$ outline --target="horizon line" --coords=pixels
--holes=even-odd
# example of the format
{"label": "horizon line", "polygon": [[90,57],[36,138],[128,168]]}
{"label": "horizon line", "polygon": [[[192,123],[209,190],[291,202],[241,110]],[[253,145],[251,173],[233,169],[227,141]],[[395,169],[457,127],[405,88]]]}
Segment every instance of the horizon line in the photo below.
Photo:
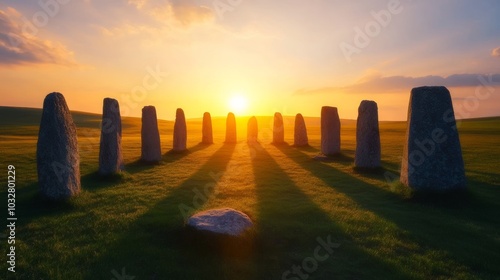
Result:
{"label": "horizon line", "polygon": [[[456,118],[456,120],[476,120],[494,118],[500,118],[500,115],[494,115],[492,116],[486,116],[470,118]],[[0,105],[0,108],[7,108],[26,109],[43,110],[43,107],[30,107],[12,106]],[[102,113],[89,112],[85,111],[73,110],[69,109],[71,113],[81,113],[99,116],[102,116]],[[255,117],[273,117],[273,115],[235,115],[236,118]],[[380,120],[379,118],[379,122],[407,122],[407,120]],[[204,117],[195,117],[193,118],[186,118],[186,120],[202,120]],[[175,122],[175,119],[168,119],[156,118],[159,120],[171,122]],[[302,116],[305,118],[315,118],[320,119],[322,116]],[[120,116],[123,118],[142,118],[139,116]],[[352,119],[340,118],[340,120],[349,121],[357,121],[356,119]],[[211,116],[211,118],[225,118],[228,116],[222,116],[216,115],[218,116]],[[293,118],[296,115],[281,115],[284,117],[289,117]],[[230,113],[231,111],[227,112]]]}

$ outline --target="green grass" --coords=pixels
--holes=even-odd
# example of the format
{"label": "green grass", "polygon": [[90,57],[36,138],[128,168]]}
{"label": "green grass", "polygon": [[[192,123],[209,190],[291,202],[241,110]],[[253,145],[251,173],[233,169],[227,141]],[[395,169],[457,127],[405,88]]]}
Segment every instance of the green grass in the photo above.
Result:
{"label": "green grass", "polygon": [[[35,154],[40,110],[0,107],[1,166],[6,174],[8,164],[15,165],[17,185],[16,274],[8,273],[5,258],[7,247],[6,238],[1,239],[3,259],[0,268],[9,279],[116,279],[113,270],[121,274],[122,268],[136,279],[281,279],[283,273],[314,254],[319,238],[325,239],[329,236],[340,245],[307,279],[496,279],[500,273],[498,262],[500,258],[500,184],[498,166],[500,155],[500,118],[461,121],[460,134],[468,179],[468,192],[446,196],[415,196],[397,183],[387,181],[383,172],[368,174],[353,171],[353,160],[355,145],[355,121],[344,121],[342,125],[342,156],[330,162],[312,160],[319,152],[319,124],[317,118],[307,118],[311,147],[298,149],[288,145],[278,146],[271,145],[271,117],[259,117],[260,144],[251,147],[246,144],[246,117],[239,120],[239,144],[223,145],[225,118],[214,118],[215,145],[206,146],[198,143],[201,139],[201,120],[188,120],[189,153],[181,154],[166,153],[171,149],[173,122],[159,121],[164,159],[160,165],[143,165],[138,162],[140,154],[140,118],[123,118],[123,145],[126,171],[115,177],[103,179],[96,175],[98,160],[100,116],[75,112],[81,155],[82,194],[64,203],[48,203],[38,196]],[[218,207],[232,207],[246,212],[255,221],[255,230],[243,241],[202,237],[185,229],[180,204],[196,211]],[[382,155],[384,169],[398,177],[405,129],[405,122],[381,122]],[[285,119],[287,143],[293,143],[293,117]],[[6,213],[6,187],[0,196],[4,198],[2,212]],[[1,176],[1,185],[6,186],[6,176]]]}

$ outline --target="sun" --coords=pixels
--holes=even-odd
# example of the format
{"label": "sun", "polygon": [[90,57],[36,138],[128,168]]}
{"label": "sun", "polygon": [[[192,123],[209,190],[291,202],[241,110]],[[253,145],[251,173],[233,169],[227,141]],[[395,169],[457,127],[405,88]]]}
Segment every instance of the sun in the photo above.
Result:
{"label": "sun", "polygon": [[231,97],[229,101],[229,108],[233,113],[240,114],[245,112],[248,106],[248,100],[245,96],[241,95],[235,95]]}

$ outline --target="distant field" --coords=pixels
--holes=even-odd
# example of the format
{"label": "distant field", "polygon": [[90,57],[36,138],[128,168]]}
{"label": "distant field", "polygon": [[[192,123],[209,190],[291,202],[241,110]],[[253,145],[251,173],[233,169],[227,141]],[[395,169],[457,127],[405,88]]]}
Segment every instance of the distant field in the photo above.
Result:
{"label": "distant field", "polygon": [[[201,138],[201,120],[188,120],[188,154],[167,154],[172,146],[173,121],[159,121],[164,156],[161,165],[145,166],[137,162],[140,155],[140,118],[123,118],[123,147],[126,169],[120,177],[110,180],[99,178],[95,173],[98,164],[100,115],[77,112],[72,113],[77,126],[81,160],[82,194],[66,203],[48,204],[38,197],[36,166],[36,143],[41,110],[35,109],[0,107],[1,166],[7,174],[7,165],[15,165],[17,186],[16,274],[6,273],[8,279],[118,279],[113,272],[121,273],[122,268],[136,279],[282,279],[283,273],[313,255],[319,239],[329,237],[341,245],[312,271],[307,273],[308,279],[497,279],[500,274],[500,172],[498,168],[500,156],[500,117],[460,121],[459,129],[468,180],[468,192],[447,197],[423,197],[413,195],[398,183],[386,181],[385,173],[364,175],[353,172],[353,159],[355,148],[355,120],[342,120],[342,156],[331,162],[319,162],[311,159],[320,152],[319,118],[306,118],[311,147],[299,149],[289,146],[271,146],[272,117],[258,117],[260,145],[252,146],[246,144],[246,118],[238,118],[238,145],[224,145],[225,117],[213,118],[215,145],[199,145]],[[210,246],[187,237],[179,205],[187,205],[196,211],[218,207],[232,207],[246,212],[256,223],[255,235],[244,246],[221,242]],[[406,122],[381,122],[382,160],[387,174],[398,177]],[[293,117],[285,117],[285,141],[293,144]],[[195,198],[210,183],[216,183],[216,189],[201,200]],[[8,271],[5,257],[8,246],[6,239],[2,238],[2,271]],[[1,188],[2,210],[6,214],[6,188]],[[1,176],[1,184],[6,187],[6,176]]]}

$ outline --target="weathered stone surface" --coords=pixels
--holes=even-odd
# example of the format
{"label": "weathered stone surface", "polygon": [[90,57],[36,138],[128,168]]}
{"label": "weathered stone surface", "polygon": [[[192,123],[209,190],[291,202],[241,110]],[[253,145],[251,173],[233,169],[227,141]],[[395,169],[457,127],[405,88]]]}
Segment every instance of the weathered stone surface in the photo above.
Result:
{"label": "weathered stone surface", "polygon": [[284,124],[282,114],[278,112],[277,111],[274,115],[273,130],[273,144],[283,144],[285,143],[284,138]]}
{"label": "weathered stone surface", "polygon": [[218,234],[234,236],[240,236],[253,227],[253,222],[247,215],[242,212],[229,208],[225,208],[221,209],[214,209],[200,212],[190,217],[187,222],[187,225],[197,230],[210,232]]}
{"label": "weathered stone surface", "polygon": [[247,142],[250,143],[257,143],[258,141],[258,124],[257,120],[255,116],[254,116],[249,119],[247,127]]}
{"label": "weathered stone surface", "polygon": [[307,146],[309,145],[307,131],[305,121],[302,115],[303,114],[297,114],[295,118],[294,133],[294,146],[300,147],[303,146]]}
{"label": "weathered stone surface", "polygon": [[446,87],[419,87],[412,89],[408,111],[408,122],[401,171],[401,182],[417,191],[434,191],[438,192],[463,189],[467,186],[460,142],[455,119],[450,93]]}
{"label": "weathered stone surface", "polygon": [[236,121],[235,116],[232,112],[230,112],[227,117],[226,124],[226,134],[225,143],[237,143],[237,142]]}
{"label": "weathered stone surface", "polygon": [[212,122],[210,113],[206,112],[205,112],[203,116],[202,131],[202,143],[205,144],[213,144],[213,135]]}
{"label": "weathered stone surface", "polygon": [[99,164],[98,172],[102,175],[110,175],[121,171],[124,167],[122,152],[121,137],[122,139],[122,130],[120,110],[118,100],[110,98],[105,98],[103,102],[103,110],[100,141]]}
{"label": "weathered stone surface", "polygon": [[331,156],[336,155],[340,153],[340,130],[341,126],[337,108],[335,107],[323,106],[321,113],[321,151],[323,155],[327,156]]}
{"label": "weathered stone surface", "polygon": [[377,168],[381,166],[381,150],[379,128],[377,103],[373,101],[363,100],[358,109],[358,115],[356,131],[356,144],[355,163],[355,167],[364,168]]}
{"label": "weathered stone surface", "polygon": [[160,138],[158,126],[156,110],[154,106],[145,106],[142,110],[142,118],[141,139],[142,147],[141,160],[145,162],[156,163],[162,160]]}
{"label": "weathered stone surface", "polygon": [[176,111],[176,117],[174,126],[173,137],[173,148],[172,150],[176,152],[182,152],[187,150],[187,129],[184,111],[182,109],[178,108]]}
{"label": "weathered stone surface", "polygon": [[79,157],[77,139],[77,131],[70,112],[64,97],[61,93],[54,92],[47,95],[44,101],[37,145],[37,161],[38,181],[41,195],[52,200],[57,200],[66,199],[79,193],[81,188],[80,177]]}

